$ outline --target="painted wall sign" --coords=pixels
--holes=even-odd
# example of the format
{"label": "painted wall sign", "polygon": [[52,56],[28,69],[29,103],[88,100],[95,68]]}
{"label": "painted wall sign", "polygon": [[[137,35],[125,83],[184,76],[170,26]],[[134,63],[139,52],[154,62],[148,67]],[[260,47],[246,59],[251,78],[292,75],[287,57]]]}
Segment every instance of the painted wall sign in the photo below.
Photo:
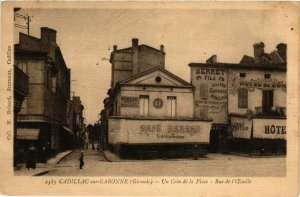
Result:
{"label": "painted wall sign", "polygon": [[286,131],[287,133],[286,126],[286,120],[284,119],[253,119],[253,138],[275,139],[286,139]]}
{"label": "painted wall sign", "polygon": [[159,98],[156,98],[153,102],[153,106],[158,109],[162,108],[163,106],[163,100]]}
{"label": "painted wall sign", "polygon": [[285,92],[286,92],[286,82],[284,81],[280,81],[276,79],[251,79],[247,80],[239,77],[238,74],[234,74],[229,78],[228,87],[229,93],[234,94],[236,94],[239,88],[245,88],[249,90],[249,91],[253,91],[256,89],[265,90],[269,90],[280,89]]}
{"label": "painted wall sign", "polygon": [[252,120],[247,118],[239,117],[231,117],[231,126],[233,137],[233,138],[237,138],[250,139],[251,136]]}
{"label": "painted wall sign", "polygon": [[139,106],[139,97],[132,97],[126,96],[122,96],[121,99],[121,107],[131,107],[138,108]]}
{"label": "painted wall sign", "polygon": [[[212,118],[214,123],[227,123],[227,100],[228,96],[227,89],[227,73],[226,69],[218,68],[196,67],[198,68],[192,68],[192,82],[196,89],[195,90],[194,98],[195,102],[195,116],[200,119],[202,115],[208,113],[208,118]],[[203,111],[203,106],[207,108],[204,109],[209,109]]]}
{"label": "painted wall sign", "polygon": [[154,121],[144,120],[116,119],[109,119],[109,139],[110,143],[170,143],[202,143],[209,144],[209,139],[211,126],[211,122],[202,121],[178,121],[156,120]]}

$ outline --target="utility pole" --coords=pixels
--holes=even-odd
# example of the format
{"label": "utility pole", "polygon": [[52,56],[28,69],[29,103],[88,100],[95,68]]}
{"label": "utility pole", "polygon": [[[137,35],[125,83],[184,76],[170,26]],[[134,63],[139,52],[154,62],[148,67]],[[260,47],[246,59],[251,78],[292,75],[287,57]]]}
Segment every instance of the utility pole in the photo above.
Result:
{"label": "utility pole", "polygon": [[24,15],[16,13],[16,12],[20,10],[21,9],[16,8],[18,9],[14,9],[14,21],[16,21],[16,18],[20,18],[24,20],[25,20],[26,24],[26,25],[17,24],[16,22],[15,26],[22,29],[27,29],[27,33],[29,36],[30,30],[30,26],[31,18],[33,18],[33,16],[30,17],[28,14]]}

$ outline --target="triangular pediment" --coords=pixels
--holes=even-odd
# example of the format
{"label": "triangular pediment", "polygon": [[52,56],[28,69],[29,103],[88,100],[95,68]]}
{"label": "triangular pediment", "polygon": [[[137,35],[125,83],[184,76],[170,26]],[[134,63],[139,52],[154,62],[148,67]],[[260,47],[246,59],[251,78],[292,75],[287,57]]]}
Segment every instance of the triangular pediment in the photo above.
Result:
{"label": "triangular pediment", "polygon": [[165,69],[161,67],[156,67],[154,68],[138,74],[128,79],[121,82],[120,84],[137,85],[145,85],[164,86],[185,87],[192,87],[192,85],[175,75],[171,73]]}

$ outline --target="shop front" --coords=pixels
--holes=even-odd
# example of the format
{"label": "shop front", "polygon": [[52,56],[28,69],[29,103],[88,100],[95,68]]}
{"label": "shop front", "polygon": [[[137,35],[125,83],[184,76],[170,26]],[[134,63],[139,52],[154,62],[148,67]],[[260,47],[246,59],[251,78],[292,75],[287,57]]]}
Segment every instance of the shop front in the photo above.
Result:
{"label": "shop front", "polygon": [[166,154],[172,154],[175,156],[187,156],[195,144],[204,150],[209,143],[211,124],[210,120],[180,119],[147,118],[139,117],[134,118],[124,117],[109,117],[109,142],[113,147],[114,150],[121,155],[128,151],[132,154],[138,154],[144,152],[151,152],[157,154],[160,156]]}
{"label": "shop front", "polygon": [[232,150],[239,150],[247,153],[263,155],[280,154],[286,154],[286,131],[287,133],[286,124],[286,117],[274,116],[250,116],[232,115],[231,113],[230,117],[232,137]]}

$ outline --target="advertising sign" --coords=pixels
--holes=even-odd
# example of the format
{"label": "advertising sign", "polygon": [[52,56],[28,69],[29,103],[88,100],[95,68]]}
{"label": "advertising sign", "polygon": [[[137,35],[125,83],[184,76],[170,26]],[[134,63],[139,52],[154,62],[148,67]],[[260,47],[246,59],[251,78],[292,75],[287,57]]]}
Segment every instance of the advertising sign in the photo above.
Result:
{"label": "advertising sign", "polygon": [[138,108],[139,106],[139,97],[132,97],[126,96],[122,96],[121,99],[121,107],[131,107]]}
{"label": "advertising sign", "polygon": [[211,122],[207,121],[190,121],[156,120],[141,120],[123,119],[119,119],[109,118],[109,142],[113,144],[119,143],[140,144],[163,143],[202,143],[209,144],[209,139],[211,126]]}
{"label": "advertising sign", "polygon": [[198,67],[196,68],[192,68],[192,82],[195,87],[195,95],[194,93],[195,101],[195,115],[197,118],[201,118],[201,109],[208,109],[207,113],[209,118],[213,119],[213,123],[227,123],[227,73],[225,69],[219,68]]}
{"label": "advertising sign", "polygon": [[250,139],[251,136],[252,120],[247,118],[241,117],[231,117],[231,126],[233,137],[233,138],[237,138]]}
{"label": "advertising sign", "polygon": [[286,119],[253,119],[253,138],[273,139],[286,139]]}

